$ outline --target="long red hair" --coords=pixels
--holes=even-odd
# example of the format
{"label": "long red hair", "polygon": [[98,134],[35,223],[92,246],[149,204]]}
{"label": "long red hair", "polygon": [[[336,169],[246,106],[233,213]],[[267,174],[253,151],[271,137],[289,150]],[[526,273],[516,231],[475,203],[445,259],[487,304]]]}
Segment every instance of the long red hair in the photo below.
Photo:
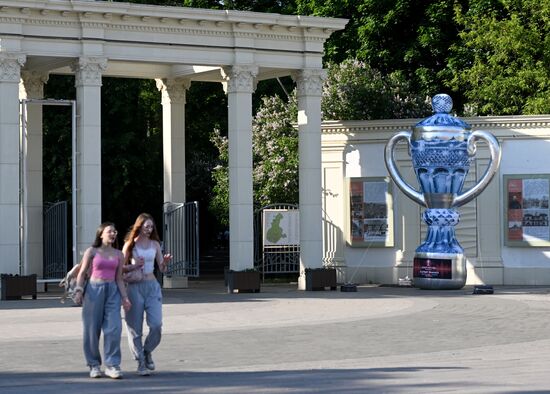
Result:
{"label": "long red hair", "polygon": [[131,259],[133,254],[133,250],[135,246],[135,240],[138,236],[144,223],[149,220],[153,223],[153,227],[152,231],[150,235],[150,239],[155,241],[160,242],[160,239],[157,231],[155,222],[151,214],[145,213],[141,213],[136,219],[136,221],[128,232],[125,237],[124,242],[129,244],[128,249],[128,257],[125,263],[128,264]]}

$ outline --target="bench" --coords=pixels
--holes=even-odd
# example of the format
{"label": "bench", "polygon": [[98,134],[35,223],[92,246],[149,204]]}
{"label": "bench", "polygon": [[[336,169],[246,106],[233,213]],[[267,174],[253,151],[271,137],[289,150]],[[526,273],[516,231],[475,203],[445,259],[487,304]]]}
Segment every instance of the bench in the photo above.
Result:
{"label": "bench", "polygon": [[47,292],[48,288],[48,284],[54,283],[57,285],[64,279],[42,279],[42,278],[36,280],[37,284],[43,284],[44,286],[44,292]]}

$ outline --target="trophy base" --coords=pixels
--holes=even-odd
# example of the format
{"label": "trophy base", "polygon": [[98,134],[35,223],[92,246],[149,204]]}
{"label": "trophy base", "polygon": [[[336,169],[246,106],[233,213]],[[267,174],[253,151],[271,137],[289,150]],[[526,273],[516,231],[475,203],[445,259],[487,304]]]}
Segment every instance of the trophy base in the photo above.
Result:
{"label": "trophy base", "polygon": [[413,281],[414,287],[431,290],[454,290],[463,288],[466,282],[466,268],[465,259],[463,254],[449,253],[435,253],[417,252],[414,257],[413,272]]}

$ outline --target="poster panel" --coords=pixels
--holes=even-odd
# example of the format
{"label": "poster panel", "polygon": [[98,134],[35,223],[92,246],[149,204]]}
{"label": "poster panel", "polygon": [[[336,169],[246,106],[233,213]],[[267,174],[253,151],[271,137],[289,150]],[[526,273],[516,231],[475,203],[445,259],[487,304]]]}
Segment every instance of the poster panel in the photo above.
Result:
{"label": "poster panel", "polygon": [[295,209],[263,209],[263,242],[264,246],[295,246],[300,244],[299,229],[299,210]]}
{"label": "poster panel", "polygon": [[550,175],[546,174],[538,175],[504,175],[504,214],[505,220],[504,239],[507,246],[550,246],[549,206],[550,184]]}
{"label": "poster panel", "polygon": [[378,246],[389,247],[393,246],[393,217],[392,198],[389,178],[385,177],[371,177],[367,178],[350,178],[348,181],[348,190],[349,200],[348,205],[349,218],[347,234],[348,241],[351,246],[360,247]]}
{"label": "poster panel", "polygon": [[418,258],[414,258],[413,265],[413,274],[415,278],[443,279],[452,279],[452,259],[420,258],[416,257]]}

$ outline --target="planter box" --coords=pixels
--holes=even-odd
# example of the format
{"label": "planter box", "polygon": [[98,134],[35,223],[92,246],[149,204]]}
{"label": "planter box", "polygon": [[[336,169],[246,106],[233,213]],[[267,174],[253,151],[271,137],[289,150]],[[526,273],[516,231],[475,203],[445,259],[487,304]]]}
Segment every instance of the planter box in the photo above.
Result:
{"label": "planter box", "polygon": [[37,298],[37,275],[35,274],[25,276],[6,274],[0,274],[1,300],[20,300],[22,296],[32,296],[33,300]]}
{"label": "planter box", "polygon": [[230,270],[226,272],[226,277],[227,289],[228,293],[233,293],[236,289],[239,293],[244,292],[260,292],[260,273],[257,271],[232,271]]}
{"label": "planter box", "polygon": [[336,273],[336,269],[332,268],[322,268],[318,269],[305,269],[306,291],[312,291],[325,290],[326,286],[330,288],[330,290],[337,290]]}

